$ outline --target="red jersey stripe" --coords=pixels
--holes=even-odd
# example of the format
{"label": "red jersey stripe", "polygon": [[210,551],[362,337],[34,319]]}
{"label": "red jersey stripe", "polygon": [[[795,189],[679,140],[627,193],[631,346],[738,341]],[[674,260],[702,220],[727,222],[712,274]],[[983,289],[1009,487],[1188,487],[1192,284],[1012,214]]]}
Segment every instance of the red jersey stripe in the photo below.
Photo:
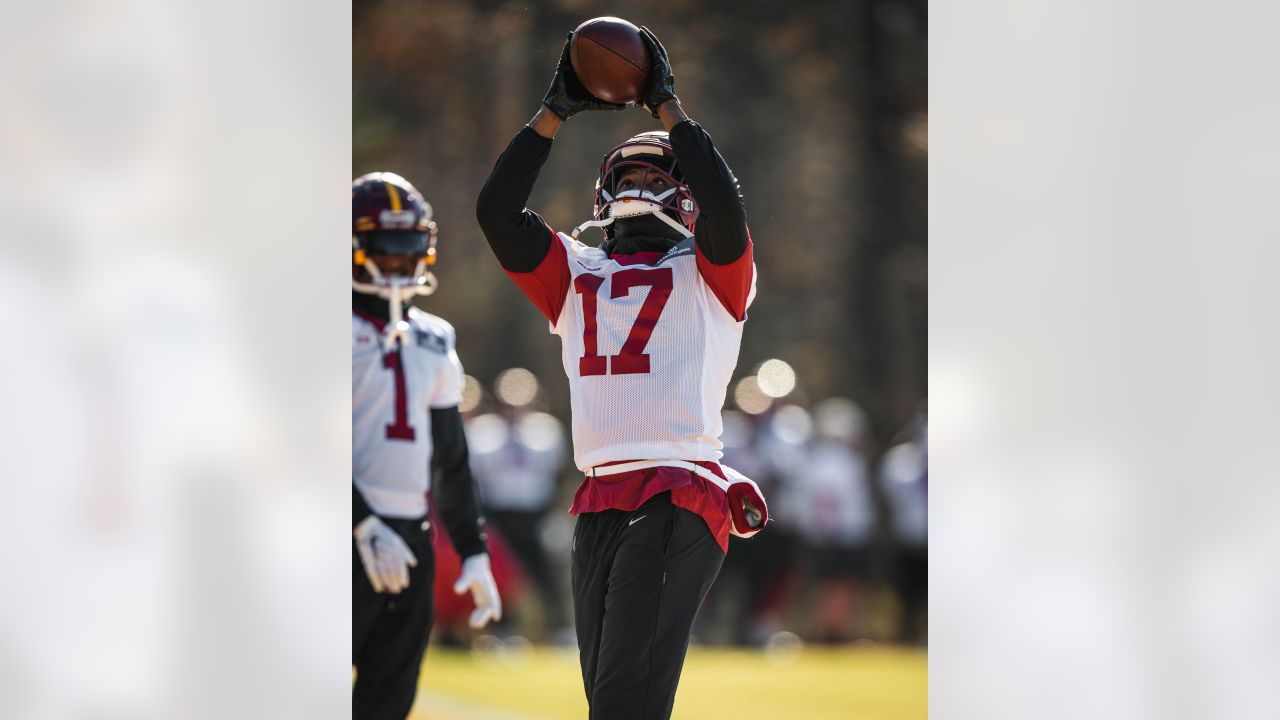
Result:
{"label": "red jersey stripe", "polygon": [[726,310],[739,322],[745,320],[752,279],[753,265],[753,246],[748,235],[747,248],[738,259],[726,265],[715,265],[703,255],[700,248],[696,250],[696,260],[699,273]]}
{"label": "red jersey stripe", "polygon": [[509,276],[524,294],[528,297],[551,324],[555,325],[564,305],[571,280],[567,255],[564,245],[554,231],[551,231],[552,239],[547,255],[533,271],[525,273],[506,271]]}

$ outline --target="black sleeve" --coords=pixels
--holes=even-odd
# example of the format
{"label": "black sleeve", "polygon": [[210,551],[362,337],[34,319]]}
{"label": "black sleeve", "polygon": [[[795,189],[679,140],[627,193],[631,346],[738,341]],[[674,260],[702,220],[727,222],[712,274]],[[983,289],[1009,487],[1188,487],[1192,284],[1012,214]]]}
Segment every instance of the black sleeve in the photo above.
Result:
{"label": "black sleeve", "polygon": [[526,125],[515,137],[499,158],[481,190],[477,201],[476,217],[491,247],[504,269],[514,272],[532,272],[548,254],[552,238],[549,227],[537,213],[527,209],[526,205],[541,168],[549,155],[553,140],[542,137]]}
{"label": "black sleeve", "polygon": [[488,552],[483,527],[483,521],[469,464],[469,457],[461,415],[457,407],[430,410],[433,441],[433,467],[436,472],[433,495],[451,540],[460,557],[464,559],[476,554]]}
{"label": "black sleeve", "polygon": [[745,207],[735,176],[715,148],[709,135],[695,122],[687,120],[679,123],[671,130],[670,137],[679,166],[699,208],[695,232],[696,243],[703,256],[716,265],[727,265],[739,259],[746,250],[749,240]]}
{"label": "black sleeve", "polygon": [[367,504],[361,493],[353,482],[352,486],[353,502],[353,507],[352,526],[353,528],[370,515],[374,514]]}

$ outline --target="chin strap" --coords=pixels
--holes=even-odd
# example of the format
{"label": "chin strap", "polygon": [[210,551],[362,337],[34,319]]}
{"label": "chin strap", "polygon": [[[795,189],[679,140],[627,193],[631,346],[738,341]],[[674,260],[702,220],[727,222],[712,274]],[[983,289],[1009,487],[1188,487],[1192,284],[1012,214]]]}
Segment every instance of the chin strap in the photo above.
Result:
{"label": "chin strap", "polygon": [[602,220],[591,220],[583,223],[575,228],[571,233],[571,237],[576,240],[582,231],[589,228],[602,228],[606,227],[614,222],[615,218],[608,217]]}
{"label": "chin strap", "polygon": [[660,210],[652,212],[656,217],[677,231],[685,239],[694,238],[694,234],[685,227]]}

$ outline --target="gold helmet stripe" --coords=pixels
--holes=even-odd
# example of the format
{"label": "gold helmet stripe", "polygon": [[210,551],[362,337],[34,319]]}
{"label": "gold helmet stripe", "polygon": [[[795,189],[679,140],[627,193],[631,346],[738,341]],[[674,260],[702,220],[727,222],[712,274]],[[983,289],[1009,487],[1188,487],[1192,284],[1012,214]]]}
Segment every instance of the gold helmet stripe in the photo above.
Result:
{"label": "gold helmet stripe", "polygon": [[402,209],[401,204],[401,199],[398,191],[394,185],[390,183],[385,183],[390,200],[392,211],[398,212]]}

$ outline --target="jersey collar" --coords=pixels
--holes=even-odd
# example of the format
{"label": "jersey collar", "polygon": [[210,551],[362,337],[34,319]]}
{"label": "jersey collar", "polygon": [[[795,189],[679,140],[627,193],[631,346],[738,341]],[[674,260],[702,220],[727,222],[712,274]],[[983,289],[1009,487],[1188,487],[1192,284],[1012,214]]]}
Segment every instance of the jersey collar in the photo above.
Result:
{"label": "jersey collar", "polygon": [[664,256],[665,252],[655,252],[648,251],[644,252],[639,252],[623,255],[612,255],[609,257],[620,265],[652,265]]}

